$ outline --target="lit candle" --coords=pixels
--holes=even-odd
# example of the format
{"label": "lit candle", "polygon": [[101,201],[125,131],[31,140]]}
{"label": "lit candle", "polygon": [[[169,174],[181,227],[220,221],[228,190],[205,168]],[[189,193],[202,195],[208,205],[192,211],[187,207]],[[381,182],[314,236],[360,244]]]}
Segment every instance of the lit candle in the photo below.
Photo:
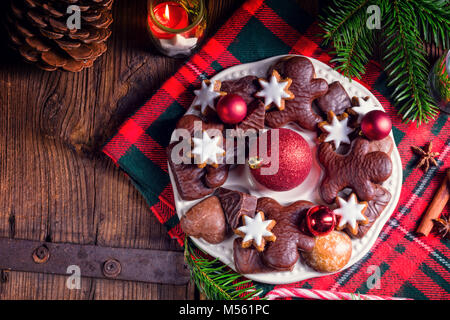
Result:
{"label": "lit candle", "polygon": [[[182,29],[188,27],[189,23],[188,15],[185,9],[179,4],[175,2],[170,1],[168,2],[164,2],[156,5],[153,11],[155,18],[159,23],[165,27],[172,29]],[[162,39],[168,39],[173,38],[176,34],[169,33],[162,30],[155,25],[151,19],[149,14],[148,21],[149,25],[155,37]]]}
{"label": "lit candle", "polygon": [[198,47],[200,41],[204,38],[206,26],[206,12],[203,0],[196,0],[182,1],[174,0],[161,2],[156,0],[149,0],[148,29],[152,40],[158,50],[164,54],[171,57],[185,57],[192,54],[193,50]]}

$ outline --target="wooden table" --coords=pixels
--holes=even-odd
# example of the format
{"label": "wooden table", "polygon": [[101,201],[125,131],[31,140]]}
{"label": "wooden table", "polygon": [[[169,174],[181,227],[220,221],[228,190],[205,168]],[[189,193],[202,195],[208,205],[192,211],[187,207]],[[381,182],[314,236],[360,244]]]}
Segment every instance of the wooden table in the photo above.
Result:
{"label": "wooden table", "polygon": [[[0,64],[0,237],[64,243],[89,244],[104,246],[180,251],[179,245],[168,237],[166,231],[150,212],[143,198],[130,182],[100,150],[101,146],[117,129],[121,122],[151,95],[184,61],[159,56],[150,45],[146,31],[146,0],[116,0],[113,11],[115,21],[112,27],[113,35],[108,41],[108,51],[89,69],[79,73],[57,72],[45,72],[23,62],[16,53],[7,48],[4,32],[0,36],[2,46]],[[0,299],[193,299],[199,297],[193,285],[180,286],[123,281],[82,278],[81,290],[69,290],[66,286],[66,276],[10,271],[5,278],[0,276]],[[207,1],[210,36],[243,1],[218,1]],[[316,14],[318,1],[299,1],[309,11]]]}

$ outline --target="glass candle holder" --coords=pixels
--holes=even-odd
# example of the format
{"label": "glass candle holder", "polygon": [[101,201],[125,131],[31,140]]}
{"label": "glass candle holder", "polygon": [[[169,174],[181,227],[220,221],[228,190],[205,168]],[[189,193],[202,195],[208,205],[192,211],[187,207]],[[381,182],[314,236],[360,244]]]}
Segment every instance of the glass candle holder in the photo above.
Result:
{"label": "glass candle holder", "polygon": [[429,83],[430,91],[436,102],[438,106],[443,112],[450,113],[450,80],[449,76],[450,72],[450,50],[446,50],[443,55],[439,58],[431,70],[429,77]]}
{"label": "glass candle holder", "polygon": [[147,25],[151,40],[159,51],[165,55],[178,58],[189,56],[200,44],[204,38],[207,23],[206,18],[206,8],[203,0],[148,0],[148,23]]}

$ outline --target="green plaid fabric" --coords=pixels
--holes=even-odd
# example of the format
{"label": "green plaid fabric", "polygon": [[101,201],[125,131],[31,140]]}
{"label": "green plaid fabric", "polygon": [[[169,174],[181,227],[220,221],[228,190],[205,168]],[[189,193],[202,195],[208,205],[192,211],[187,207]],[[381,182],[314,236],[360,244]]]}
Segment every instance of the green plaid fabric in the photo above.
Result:
{"label": "green plaid fabric", "polygon": [[[228,67],[281,54],[302,54],[330,64],[330,55],[320,47],[319,28],[312,18],[299,9],[298,5],[292,1],[258,0],[249,0],[241,7],[203,48],[180,68],[159,90],[124,123],[118,132],[104,147],[104,151],[127,175],[144,196],[151,210],[168,231],[169,235],[183,245],[184,236],[174,207],[172,187],[169,178],[165,150],[176,123],[193,101],[193,89],[198,87],[201,81]],[[442,114],[434,121],[417,128],[415,124],[402,123],[389,98],[390,92],[386,85],[386,77],[378,64],[372,61],[366,66],[367,72],[360,82],[374,94],[392,118],[394,137],[403,162],[403,186],[399,204],[371,250],[363,259],[345,271],[332,275],[281,286],[256,284],[267,292],[275,288],[307,288],[419,299],[450,299],[450,283],[449,242],[434,236],[420,238],[414,232],[441,179],[445,168],[449,166],[450,140],[450,122],[447,115]],[[411,151],[411,145],[423,146],[432,139],[434,150],[440,152],[438,167],[433,167],[425,174],[414,166],[418,159]],[[380,287],[368,288],[367,281],[374,265],[380,267]],[[444,214],[450,212],[446,207]]]}

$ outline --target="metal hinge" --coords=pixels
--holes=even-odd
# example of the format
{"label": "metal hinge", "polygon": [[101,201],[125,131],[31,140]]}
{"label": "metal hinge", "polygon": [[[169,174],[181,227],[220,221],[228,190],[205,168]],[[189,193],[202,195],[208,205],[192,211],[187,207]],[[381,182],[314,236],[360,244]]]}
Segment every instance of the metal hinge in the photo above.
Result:
{"label": "metal hinge", "polygon": [[81,245],[61,243],[53,243],[14,239],[0,238],[0,270],[6,270],[65,275],[70,275],[74,267],[78,268],[81,277],[100,278],[168,284],[181,285],[187,284],[190,278],[188,268],[184,260],[183,252],[124,248],[116,248],[91,245]]}

